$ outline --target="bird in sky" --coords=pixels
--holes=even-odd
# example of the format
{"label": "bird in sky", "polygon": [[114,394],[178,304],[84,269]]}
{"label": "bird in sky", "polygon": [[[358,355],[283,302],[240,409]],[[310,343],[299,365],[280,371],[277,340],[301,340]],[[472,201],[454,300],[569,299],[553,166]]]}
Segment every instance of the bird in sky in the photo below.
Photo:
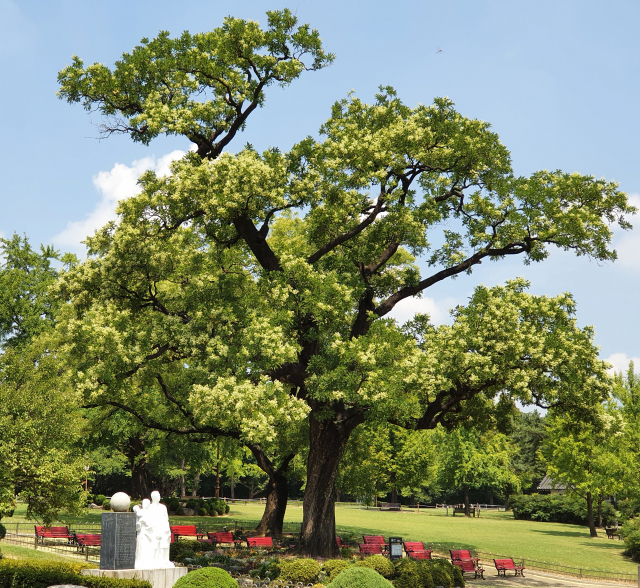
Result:
{"label": "bird in sky", "polygon": [[436,51],[436,54],[440,53],[441,51],[442,53],[442,49],[438,49],[440,50]]}

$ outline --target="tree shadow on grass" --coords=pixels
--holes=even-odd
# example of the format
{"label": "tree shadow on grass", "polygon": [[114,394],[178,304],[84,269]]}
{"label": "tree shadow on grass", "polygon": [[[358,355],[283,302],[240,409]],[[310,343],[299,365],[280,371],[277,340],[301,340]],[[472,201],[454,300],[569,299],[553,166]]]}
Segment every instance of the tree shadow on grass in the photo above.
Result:
{"label": "tree shadow on grass", "polygon": [[564,531],[542,530],[536,529],[530,531],[533,533],[537,533],[555,536],[575,537],[579,537],[585,540],[585,541],[580,542],[580,545],[585,546],[616,550],[620,551],[625,548],[624,542],[615,540],[608,540],[600,534],[598,538],[593,538],[597,543],[592,540],[586,532],[570,531]]}

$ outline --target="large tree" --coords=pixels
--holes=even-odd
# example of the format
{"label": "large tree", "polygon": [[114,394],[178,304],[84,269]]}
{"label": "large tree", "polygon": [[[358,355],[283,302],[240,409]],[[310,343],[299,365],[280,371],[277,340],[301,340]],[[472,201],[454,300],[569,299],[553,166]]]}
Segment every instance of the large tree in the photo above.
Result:
{"label": "large tree", "polygon": [[[298,25],[290,11],[268,13],[268,29],[232,17],[214,32],[172,39],[165,33],[124,55],[113,70],[98,64],[87,67],[78,59],[60,73],[60,96],[105,114],[104,132],[125,132],[144,144],[161,134],[183,134],[197,149],[173,165],[170,177],[142,176],[142,193],[119,204],[119,219],[88,239],[90,259],[63,278],[63,286],[74,303],[67,311],[65,332],[80,369],[79,383],[92,403],[116,404],[152,426],[173,428],[176,432],[234,436],[251,445],[278,444],[276,430],[308,430],[308,454],[302,537],[305,553],[332,555],[335,551],[334,482],[350,434],[362,423],[389,422],[412,429],[451,427],[475,415],[474,397],[492,399],[503,392],[526,403],[580,410],[601,398],[603,368],[593,344],[593,331],[577,329],[570,295],[548,298],[528,295],[521,280],[494,289],[478,288],[467,306],[456,310],[453,325],[434,329],[423,319],[402,330],[387,316],[398,303],[450,278],[472,272],[476,264],[521,255],[526,263],[545,260],[551,245],[600,260],[613,260],[611,223],[629,228],[624,216],[634,211],[615,184],[584,175],[542,171],[525,178],[513,175],[509,153],[486,123],[461,116],[448,99],[436,99],[431,106],[407,107],[390,87],[382,89],[371,106],[352,96],[335,104],[318,140],[307,137],[285,154],[274,148],[260,154],[249,146],[234,154],[224,151],[272,83],[288,84],[305,69],[318,69],[329,62],[316,32]],[[289,465],[290,454],[279,452],[278,468]]]}

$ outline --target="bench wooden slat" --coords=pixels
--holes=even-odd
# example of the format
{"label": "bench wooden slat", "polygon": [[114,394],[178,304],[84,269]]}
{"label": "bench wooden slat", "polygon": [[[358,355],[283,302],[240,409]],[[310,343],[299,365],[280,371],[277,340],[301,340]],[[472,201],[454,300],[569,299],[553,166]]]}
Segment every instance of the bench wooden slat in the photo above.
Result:
{"label": "bench wooden slat", "polygon": [[274,547],[273,542],[273,537],[249,537],[246,539],[248,547],[255,547],[272,548]]}
{"label": "bench wooden slat", "polygon": [[366,555],[383,554],[383,545],[376,543],[366,543],[362,544],[359,544],[360,555]]}
{"label": "bench wooden slat", "polygon": [[195,525],[175,525],[170,527],[172,535],[172,541],[178,541],[180,537],[195,537],[198,539],[204,538],[204,533],[198,533]]}
{"label": "bench wooden slat", "polygon": [[484,569],[476,564],[470,559],[461,559],[457,560],[453,560],[453,564],[460,568],[463,574],[468,573],[474,573],[474,578],[477,578],[479,575],[484,581]]}

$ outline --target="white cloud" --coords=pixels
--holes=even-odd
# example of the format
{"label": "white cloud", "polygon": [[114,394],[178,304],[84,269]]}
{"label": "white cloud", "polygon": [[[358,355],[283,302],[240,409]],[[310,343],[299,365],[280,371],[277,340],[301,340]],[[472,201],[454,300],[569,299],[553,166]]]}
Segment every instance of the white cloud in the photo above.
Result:
{"label": "white cloud", "polygon": [[634,362],[636,369],[640,366],[640,357],[630,357],[625,353],[619,352],[621,353],[615,353],[604,359],[608,362],[613,365],[613,368],[609,370],[611,373],[616,372],[620,372],[625,373],[629,366],[629,362],[632,361]]}
{"label": "white cloud", "polygon": [[93,183],[102,196],[95,209],[82,220],[69,222],[66,228],[52,239],[57,246],[68,249],[83,250],[82,241],[109,221],[116,219],[115,209],[119,201],[130,197],[140,192],[140,187],[137,183],[139,176],[146,171],[152,169],[159,175],[166,175],[170,173],[169,163],[184,156],[184,151],[176,150],[156,160],[154,157],[148,157],[132,162],[131,167],[117,162],[110,171],[102,171],[93,177]]}
{"label": "white cloud", "polygon": [[[640,270],[640,214],[636,214],[630,220],[634,227],[633,231],[625,232],[620,232],[622,236],[616,244],[616,248],[618,255],[618,263],[627,269],[636,270]],[[630,194],[629,199],[631,204],[640,209],[640,194]]]}
{"label": "white cloud", "polygon": [[432,298],[424,297],[422,298],[408,298],[403,300],[397,304],[389,316],[396,319],[399,324],[403,324],[414,317],[415,313],[429,314],[431,318],[431,322],[437,325],[450,322],[451,318],[448,310],[453,308],[458,304],[454,298],[447,298],[437,301]]}

